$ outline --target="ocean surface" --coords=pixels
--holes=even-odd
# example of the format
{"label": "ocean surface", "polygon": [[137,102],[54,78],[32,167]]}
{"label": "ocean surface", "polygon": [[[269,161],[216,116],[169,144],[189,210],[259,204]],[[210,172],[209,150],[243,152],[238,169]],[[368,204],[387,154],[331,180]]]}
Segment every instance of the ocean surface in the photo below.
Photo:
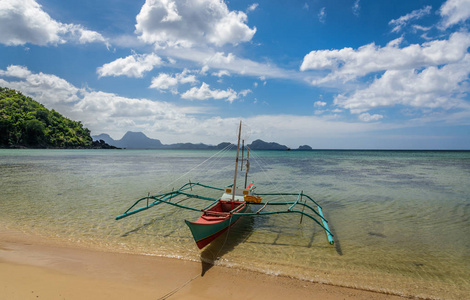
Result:
{"label": "ocean surface", "polygon": [[[233,182],[235,151],[149,150],[42,150],[0,149],[0,225],[58,240],[68,244],[97,249],[169,257],[257,271],[278,276],[287,276],[303,280],[422,298],[468,299],[470,292],[470,152],[433,151],[260,151],[250,153],[249,182],[254,181],[258,192],[299,192],[303,190],[320,204],[335,236],[335,246],[329,245],[323,229],[311,220],[292,214],[257,217],[244,217],[225,234],[201,251],[196,246],[184,220],[197,220],[199,213],[161,205],[118,221],[114,219],[139,198],[175,189],[190,181],[223,187]],[[191,201],[184,201],[185,205],[200,205]],[[243,181],[244,172],[240,172],[239,182]],[[286,201],[282,196],[271,201]],[[219,196],[217,191],[208,194],[214,197]]]}

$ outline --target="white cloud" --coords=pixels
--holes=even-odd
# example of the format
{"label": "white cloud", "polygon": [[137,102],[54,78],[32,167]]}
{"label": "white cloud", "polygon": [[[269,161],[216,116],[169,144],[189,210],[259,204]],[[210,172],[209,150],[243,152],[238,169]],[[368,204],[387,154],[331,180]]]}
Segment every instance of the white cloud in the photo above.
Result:
{"label": "white cloud", "polygon": [[[451,33],[447,39],[433,40],[420,44],[412,44],[401,48],[403,37],[390,41],[385,47],[378,46],[373,43],[355,49],[347,48],[336,50],[325,50],[313,51],[305,56],[300,71],[316,71],[317,77],[310,82],[314,85],[328,85],[335,84],[343,87],[343,92],[334,97],[334,104],[337,108],[349,110],[352,114],[358,114],[358,119],[365,122],[377,121],[384,118],[384,114],[371,114],[371,110],[383,108],[404,107],[424,117],[441,113],[455,116],[459,114],[467,116],[470,112],[470,105],[466,100],[470,87],[469,77],[470,73],[470,55],[468,51],[470,44],[470,34],[465,31]],[[430,13],[432,7],[425,7],[391,22],[397,32],[412,20],[420,18]],[[432,28],[415,25],[414,30],[427,32]]]}
{"label": "white cloud", "polygon": [[374,114],[372,115],[368,113],[364,113],[359,115],[359,119],[365,122],[377,121],[383,118],[383,115],[378,114]]}
{"label": "white cloud", "polygon": [[[184,116],[172,105],[166,102],[158,101],[154,101],[147,99],[141,99],[122,97],[112,93],[90,91],[92,92],[86,92],[82,100],[75,105],[74,110],[88,113],[95,116],[88,121],[95,120],[98,122],[109,121],[113,118],[133,119],[135,123],[150,117],[158,119],[164,118],[164,119]],[[100,119],[96,120],[96,115],[99,114]]]}
{"label": "white cloud", "polygon": [[252,12],[256,10],[259,5],[258,3],[254,3],[248,7],[247,12]]}
{"label": "white cloud", "polygon": [[79,119],[95,134],[104,132],[116,137],[121,137],[126,131],[141,131],[151,135],[149,136],[169,141],[182,141],[180,136],[184,130],[191,131],[190,123],[194,122],[195,118],[187,115],[187,111],[196,114],[201,112],[199,108],[195,107],[179,107],[167,102],[162,101],[158,101],[142,98],[132,98],[122,97],[113,93],[107,93],[99,91],[92,91],[86,93],[82,99],[73,108],[72,113]]}
{"label": "white cloud", "polygon": [[418,25],[413,25],[412,27],[416,33],[416,31],[423,31],[425,32],[428,31],[432,29],[432,27],[426,27]]}
{"label": "white cloud", "polygon": [[0,86],[6,86],[20,91],[32,97],[37,101],[45,105],[50,105],[60,103],[64,103],[75,102],[79,100],[80,89],[77,88],[63,79],[51,74],[45,74],[41,72],[36,74],[32,73],[27,67],[15,65],[11,65],[5,70],[0,70],[0,77],[4,77],[6,79],[0,79]]}
{"label": "white cloud", "polygon": [[170,88],[170,87],[174,87],[177,86],[178,82],[177,78],[165,73],[160,73],[158,76],[153,78],[152,81],[150,88],[153,88],[161,90],[166,90]]}
{"label": "white cloud", "polygon": [[9,65],[6,70],[0,70],[0,76],[11,77],[19,78],[24,79],[31,75],[32,74],[30,70],[26,67],[25,66],[13,65]]}
{"label": "white cloud", "polygon": [[182,73],[176,74],[173,76],[165,73],[161,73],[156,77],[153,78],[151,83],[150,88],[153,88],[161,90],[165,90],[172,89],[172,93],[177,93],[176,87],[180,84],[190,83],[193,84],[198,81],[194,75],[190,75],[188,70],[185,69]]}
{"label": "white cloud", "polygon": [[352,8],[353,12],[354,15],[359,16],[360,12],[360,0],[355,0],[355,1]]}
{"label": "white cloud", "polygon": [[106,39],[99,33],[95,31],[87,30],[78,25],[75,25],[76,29],[74,30],[77,30],[79,34],[79,43],[83,44],[87,43],[100,42],[104,43],[109,47],[110,45],[107,39]]}
{"label": "white cloud", "polygon": [[220,0],[205,0],[195,1],[173,0],[147,0],[137,16],[136,32],[142,40],[148,43],[153,44],[157,47],[177,46],[188,47],[195,45],[199,46],[209,44],[211,45],[222,46],[226,44],[237,44],[241,42],[246,42],[251,40],[256,31],[256,28],[250,29],[247,24],[247,16],[244,12],[236,11],[230,11],[225,3]]}
{"label": "white cloud", "polygon": [[326,21],[326,9],[327,8],[323,7],[318,14],[318,18],[321,23],[325,23]]}
{"label": "white cloud", "polygon": [[40,45],[55,44],[64,42],[59,35],[60,31],[60,24],[51,18],[47,13],[43,11],[40,5],[35,0],[3,0],[0,4],[0,26],[3,30],[0,30],[0,42],[7,45],[22,45],[28,43]]}
{"label": "white cloud", "polygon": [[[195,117],[194,114],[202,113],[207,114],[207,108],[177,106],[170,103],[142,98],[140,99],[123,97],[116,94],[77,88],[63,79],[51,74],[35,73],[22,66],[11,66],[4,70],[0,70],[0,85],[19,90],[43,104],[50,109],[55,109],[67,117],[80,121],[95,134],[107,133],[118,139],[128,130],[145,132],[149,137],[161,139],[165,143],[188,142],[202,142],[210,144],[215,144],[226,141],[232,142],[236,137],[227,136],[227,132],[234,132],[240,118],[253,129],[252,139],[261,138],[282,143],[307,143],[326,139],[331,142],[324,144],[333,147],[337,147],[345,144],[334,144],[333,139],[338,138],[342,141],[353,133],[361,133],[390,128],[391,125],[382,124],[354,123],[341,122],[328,116],[324,117],[281,115],[261,115],[250,118],[242,118],[238,116],[233,118],[223,118],[215,116],[208,118]],[[250,93],[246,90],[239,93],[239,95]]]}
{"label": "white cloud", "polygon": [[398,32],[410,22],[410,21],[419,19],[425,16],[430,14],[432,7],[430,6],[425,6],[425,7],[421,9],[415,10],[410,13],[400,17],[400,18],[389,21],[389,25],[393,26],[392,32]]}
{"label": "white cloud", "polygon": [[210,69],[208,68],[226,70],[233,73],[250,76],[261,76],[273,78],[293,79],[304,80],[304,75],[294,71],[289,71],[273,66],[268,63],[260,63],[247,59],[241,58],[233,54],[234,53],[215,52],[209,50],[205,51],[194,49],[178,49],[165,50],[165,53],[174,57],[185,60],[197,62],[203,66],[203,70],[206,71]]}
{"label": "white cloud", "polygon": [[446,29],[454,25],[458,24],[467,20],[470,18],[470,1],[466,0],[447,0],[441,7],[439,12],[442,18],[441,25],[441,29]]}
{"label": "white cloud", "polygon": [[63,44],[69,41],[81,43],[101,42],[105,44],[109,47],[109,42],[100,33],[83,28],[83,26],[74,24],[65,24],[52,19],[35,0],[2,0],[0,3],[0,29],[0,43],[11,46],[23,45],[29,43],[42,46]]}
{"label": "white cloud", "polygon": [[332,72],[320,80],[313,81],[312,84],[319,84],[340,79],[347,81],[372,73],[388,70],[406,70],[430,66],[435,66],[458,62],[464,58],[470,45],[470,34],[463,32],[457,32],[452,34],[448,40],[436,40],[420,44],[413,44],[403,48],[399,48],[402,38],[397,39],[392,41],[384,47],[376,46],[374,43],[363,46],[355,50],[351,48],[344,48],[340,50],[323,50],[313,51],[306,55],[300,68],[301,71],[314,70],[329,70]]}
{"label": "white cloud", "polygon": [[144,73],[151,71],[154,67],[162,64],[161,58],[153,53],[151,54],[144,54],[140,55],[135,53],[131,55],[124,58],[120,58],[112,62],[108,63],[97,69],[98,77],[113,76],[123,76],[140,78],[143,77]]}
{"label": "white cloud", "polygon": [[238,98],[238,94],[232,89],[222,90],[211,90],[209,85],[203,82],[200,88],[194,87],[182,94],[181,97],[185,99],[194,100],[203,100],[214,99],[218,100],[221,99],[225,99],[230,102],[232,102]]}
{"label": "white cloud", "polygon": [[207,73],[210,68],[209,66],[205,65],[204,65],[199,72],[199,74],[203,75],[203,76],[207,75]]}
{"label": "white cloud", "polygon": [[237,94],[240,96],[246,97],[249,93],[252,93],[252,90],[250,89],[246,89],[241,91]]}
{"label": "white cloud", "polygon": [[333,102],[340,107],[348,109],[353,113],[359,114],[375,108],[386,107],[390,107],[402,105],[419,109],[442,109],[447,110],[455,108],[463,108],[466,106],[462,97],[469,91],[468,82],[468,77],[470,74],[470,54],[466,54],[465,59],[453,64],[449,64],[441,67],[432,66],[419,71],[414,69],[410,70],[391,70],[387,71],[380,77],[375,79],[371,85],[364,89],[357,90],[351,96],[343,95],[338,95]]}
{"label": "white cloud", "polygon": [[226,70],[220,70],[219,72],[215,72],[211,74],[214,76],[216,76],[220,78],[224,76],[230,76],[230,72]]}
{"label": "white cloud", "polygon": [[322,101],[317,101],[315,102],[314,103],[314,107],[323,107],[327,105],[327,103]]}
{"label": "white cloud", "polygon": [[79,120],[95,134],[105,132],[111,134],[124,134],[127,130],[142,131],[150,130],[159,122],[177,127],[183,121],[188,119],[187,112],[194,114],[200,113],[202,109],[195,107],[178,107],[167,102],[123,97],[115,94],[98,91],[91,91],[86,88],[78,88],[61,78],[51,74],[33,73],[25,67],[13,65],[4,70],[0,70],[0,85],[17,90],[39,102],[50,109],[54,109],[64,115],[75,120]]}

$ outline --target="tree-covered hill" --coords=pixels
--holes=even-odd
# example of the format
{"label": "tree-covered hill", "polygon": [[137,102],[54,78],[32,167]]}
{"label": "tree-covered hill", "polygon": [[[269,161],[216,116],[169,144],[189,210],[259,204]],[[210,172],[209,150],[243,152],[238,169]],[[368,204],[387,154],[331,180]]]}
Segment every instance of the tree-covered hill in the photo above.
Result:
{"label": "tree-covered hill", "polygon": [[39,103],[15,90],[0,87],[0,147],[29,147],[52,148],[90,148],[92,145],[92,140],[89,129],[83,127],[81,122],[72,121],[53,110],[49,110]]}

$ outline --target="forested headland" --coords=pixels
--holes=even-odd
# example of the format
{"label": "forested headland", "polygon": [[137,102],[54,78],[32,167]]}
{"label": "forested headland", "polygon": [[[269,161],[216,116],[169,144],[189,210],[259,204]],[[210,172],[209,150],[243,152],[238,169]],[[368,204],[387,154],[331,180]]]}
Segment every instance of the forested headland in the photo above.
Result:
{"label": "forested headland", "polygon": [[83,127],[80,121],[73,121],[63,116],[54,110],[50,110],[46,108],[41,104],[34,100],[13,89],[5,88],[0,87],[0,147],[57,148],[92,148],[94,144],[89,129]]}

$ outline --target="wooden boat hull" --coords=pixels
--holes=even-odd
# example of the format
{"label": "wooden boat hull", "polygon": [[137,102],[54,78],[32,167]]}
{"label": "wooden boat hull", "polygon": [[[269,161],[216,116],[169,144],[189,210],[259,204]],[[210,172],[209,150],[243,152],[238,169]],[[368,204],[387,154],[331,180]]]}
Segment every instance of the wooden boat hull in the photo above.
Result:
{"label": "wooden boat hull", "polygon": [[196,221],[192,222],[185,220],[185,222],[188,226],[199,249],[203,248],[218,237],[238,221],[241,216],[233,215],[229,212],[241,213],[245,212],[247,208],[247,204],[242,202],[235,202],[219,200],[215,206],[204,212],[200,218]]}

